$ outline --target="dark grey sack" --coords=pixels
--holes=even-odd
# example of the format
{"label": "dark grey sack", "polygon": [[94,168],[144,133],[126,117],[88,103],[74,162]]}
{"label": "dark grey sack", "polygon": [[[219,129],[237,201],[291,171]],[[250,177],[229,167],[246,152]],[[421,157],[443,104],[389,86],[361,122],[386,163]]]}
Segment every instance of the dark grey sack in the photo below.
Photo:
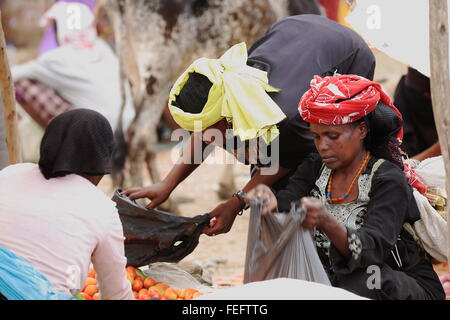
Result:
{"label": "dark grey sack", "polygon": [[156,262],[178,262],[193,251],[197,246],[204,227],[209,222],[210,218],[209,214],[199,215],[191,218],[178,216],[159,210],[145,208],[121,193],[121,190],[117,190],[112,199],[116,204],[122,224],[125,238],[125,255],[127,259],[127,265],[138,267],[150,264]]}
{"label": "dark grey sack", "polygon": [[331,285],[327,275],[321,262],[310,230],[302,229],[301,224],[306,214],[306,212],[303,207],[293,203],[289,213],[272,212],[266,215],[261,215],[262,207],[262,201],[259,199],[253,199],[251,203],[251,208],[245,264],[244,283],[274,279],[279,278],[286,278],[297,279],[321,283],[327,285]]}

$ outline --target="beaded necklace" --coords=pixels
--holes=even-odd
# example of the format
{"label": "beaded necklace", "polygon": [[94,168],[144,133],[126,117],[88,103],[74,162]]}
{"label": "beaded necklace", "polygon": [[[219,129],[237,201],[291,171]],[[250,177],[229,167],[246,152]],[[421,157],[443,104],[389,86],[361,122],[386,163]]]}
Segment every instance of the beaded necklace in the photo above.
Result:
{"label": "beaded necklace", "polygon": [[366,154],[357,171],[351,183],[346,192],[343,196],[334,198],[332,198],[331,192],[332,188],[333,172],[335,171],[331,171],[327,188],[326,196],[329,202],[332,203],[338,203],[343,201],[348,197],[360,175],[365,168],[369,160],[370,156],[370,152],[366,152]]}

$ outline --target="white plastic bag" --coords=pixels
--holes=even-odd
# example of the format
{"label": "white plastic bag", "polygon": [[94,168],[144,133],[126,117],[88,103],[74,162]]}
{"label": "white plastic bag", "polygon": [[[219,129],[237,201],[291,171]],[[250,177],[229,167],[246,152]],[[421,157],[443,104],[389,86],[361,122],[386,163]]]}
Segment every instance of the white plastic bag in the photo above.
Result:
{"label": "white plastic bag", "polygon": [[421,181],[428,187],[439,187],[445,189],[445,185],[446,177],[444,161],[442,156],[428,158],[422,161],[415,167],[415,171]]}
{"label": "white plastic bag", "polygon": [[414,230],[421,242],[425,250],[435,259],[441,262],[447,262],[447,221],[432,207],[427,198],[414,189],[414,196],[422,218],[414,223]]}
{"label": "white plastic bag", "polygon": [[251,206],[244,277],[244,283],[279,278],[287,278],[304,280],[316,282],[327,285],[331,285],[329,280],[318,255],[316,247],[313,240],[311,231],[303,229],[300,225],[304,218],[306,213],[302,207],[293,205],[289,213],[270,213],[266,215],[261,215],[262,202],[258,200],[252,200]]}
{"label": "white plastic bag", "polygon": [[[418,237],[424,249],[435,259],[442,262],[447,262],[447,221],[430,203],[430,199],[421,194],[415,189],[413,189],[416,203],[422,218],[414,223],[414,231]],[[414,169],[420,180],[426,185],[428,190],[437,189],[446,197],[446,177],[445,166],[442,155],[437,157],[427,158],[416,165]]]}
{"label": "white plastic bag", "polygon": [[179,267],[174,263],[164,263],[166,262],[158,263],[159,262],[148,265],[148,267],[143,267],[141,268],[145,275],[150,277],[159,282],[162,282],[168,285],[174,289],[183,289],[190,288],[198,290],[203,293],[208,293],[217,291],[217,289],[203,284],[187,272]]}

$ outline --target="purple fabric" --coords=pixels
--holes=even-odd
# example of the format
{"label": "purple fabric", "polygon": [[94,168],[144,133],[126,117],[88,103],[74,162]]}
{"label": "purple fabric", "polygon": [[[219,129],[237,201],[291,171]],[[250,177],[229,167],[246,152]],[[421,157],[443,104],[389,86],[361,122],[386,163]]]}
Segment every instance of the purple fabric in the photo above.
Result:
{"label": "purple fabric", "polygon": [[[55,48],[58,47],[57,41],[56,40],[56,36],[54,28],[50,27],[47,27],[44,33],[43,38],[41,41],[39,49],[39,55],[41,55],[46,52]],[[57,2],[72,2],[81,3],[86,5],[93,11],[95,7],[96,0],[57,0]]]}

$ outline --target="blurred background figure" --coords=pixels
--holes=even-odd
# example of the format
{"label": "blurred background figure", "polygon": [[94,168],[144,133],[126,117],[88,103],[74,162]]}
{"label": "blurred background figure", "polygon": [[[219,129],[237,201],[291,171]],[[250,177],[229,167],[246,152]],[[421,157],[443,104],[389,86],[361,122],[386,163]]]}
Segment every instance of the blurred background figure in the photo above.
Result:
{"label": "blurred background figure", "polygon": [[[40,55],[48,51],[56,48],[59,46],[57,40],[57,36],[55,28],[52,26],[48,26],[45,30],[44,34],[39,47],[39,55]],[[76,3],[80,3],[86,5],[90,10],[90,11],[94,12],[96,3],[96,0],[68,0],[60,1],[62,0],[57,0],[57,2]]]}
{"label": "blurred background figure", "polygon": [[317,4],[322,12],[322,15],[326,16],[327,18],[342,24],[348,26],[344,19],[349,12],[350,8],[350,1],[342,0],[316,0]]}
{"label": "blurred background figure", "polygon": [[[121,103],[119,73],[119,65],[115,54],[105,41],[98,37],[94,24],[94,16],[89,7],[82,3],[70,2],[57,2],[44,14],[40,22],[40,26],[48,26],[54,33],[53,42],[46,42],[45,37],[41,49],[46,51],[37,58],[24,64],[12,67],[12,75],[15,82],[17,99],[34,120],[44,128],[51,119],[58,114],[75,107],[88,108],[95,110],[103,114],[113,127],[116,125]],[[132,116],[129,112],[124,115],[126,120],[130,121]],[[58,45],[51,50],[53,44]]]}
{"label": "blurred background figure", "polygon": [[400,80],[395,90],[394,101],[395,106],[399,109],[403,116],[404,122],[404,138],[402,148],[410,157],[421,161],[427,158],[441,155],[441,151],[438,139],[436,127],[433,113],[429,78],[415,69],[409,67],[407,73]]}
{"label": "blurred background figure", "polygon": [[[58,1],[49,8],[39,19],[39,25],[47,30],[41,43],[38,57],[27,62],[13,66],[11,70],[16,92],[16,100],[41,129],[35,127],[26,135],[34,137],[23,150],[30,150],[29,154],[24,155],[25,160],[36,161],[37,151],[36,146],[42,136],[43,130],[52,118],[63,112],[76,108],[86,108],[94,110],[105,116],[113,128],[117,126],[122,102],[119,72],[119,62],[111,47],[103,39],[98,36],[93,11],[95,1]],[[130,102],[124,108],[123,123],[126,127],[135,114]],[[125,88],[125,95],[129,93],[129,87]],[[28,130],[20,130],[23,135]]]}

